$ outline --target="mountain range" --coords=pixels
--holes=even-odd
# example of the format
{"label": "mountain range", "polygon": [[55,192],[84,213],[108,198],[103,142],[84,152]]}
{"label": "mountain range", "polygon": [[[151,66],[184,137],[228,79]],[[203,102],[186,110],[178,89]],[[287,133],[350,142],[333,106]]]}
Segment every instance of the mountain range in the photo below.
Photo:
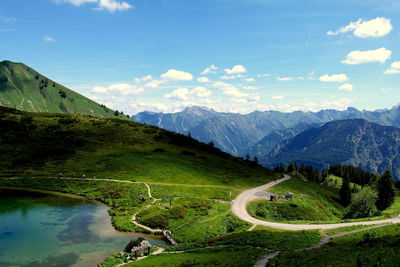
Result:
{"label": "mountain range", "polygon": [[359,167],[375,173],[382,173],[387,169],[391,170],[395,177],[400,178],[400,129],[388,126],[384,126],[361,119],[352,119],[348,120],[340,120],[327,123],[321,127],[308,129],[292,138],[286,140],[275,147],[268,157],[267,162],[272,165],[293,162],[310,164],[316,167],[323,168],[331,164],[340,163]]}
{"label": "mountain range", "polygon": [[15,108],[23,111],[32,112],[63,113],[73,113],[89,115],[102,118],[113,118],[117,117],[123,119],[127,119],[126,117],[79,94],[67,88],[48,78],[26,65],[21,63],[16,63],[9,61],[2,61],[0,64],[0,106]]}
{"label": "mountain range", "polygon": [[286,139],[293,137],[301,132],[310,128],[320,126],[327,122],[338,120],[353,119],[360,118],[386,126],[400,127],[400,106],[395,106],[391,109],[373,111],[359,110],[351,107],[343,111],[335,110],[324,110],[317,112],[308,112],[298,111],[287,113],[276,111],[256,111],[248,114],[222,113],[209,108],[195,106],[176,113],[165,113],[143,112],[131,117],[135,121],[157,126],[168,130],[186,134],[190,133],[195,138],[204,142],[208,142],[213,141],[216,146],[225,151],[231,154],[241,156],[249,154],[265,160],[274,147]]}

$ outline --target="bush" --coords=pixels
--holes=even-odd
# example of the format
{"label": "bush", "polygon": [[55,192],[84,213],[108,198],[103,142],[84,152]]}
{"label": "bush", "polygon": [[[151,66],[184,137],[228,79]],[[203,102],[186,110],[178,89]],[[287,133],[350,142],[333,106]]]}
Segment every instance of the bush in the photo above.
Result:
{"label": "bush", "polygon": [[160,152],[164,152],[166,151],[162,148],[157,148],[153,150],[153,152],[160,153]]}
{"label": "bush", "polygon": [[349,206],[345,215],[345,218],[362,218],[371,217],[377,215],[378,211],[375,205],[377,198],[377,193],[369,187],[365,187],[358,192],[353,194],[351,203]]}

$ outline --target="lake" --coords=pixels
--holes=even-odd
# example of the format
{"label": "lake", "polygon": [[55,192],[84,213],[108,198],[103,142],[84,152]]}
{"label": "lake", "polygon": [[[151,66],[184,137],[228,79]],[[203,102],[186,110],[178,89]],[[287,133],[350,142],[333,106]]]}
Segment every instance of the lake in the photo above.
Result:
{"label": "lake", "polygon": [[[117,232],[111,224],[111,219],[108,213],[108,207],[82,198],[65,196],[61,194],[50,194],[39,192],[16,190],[0,189],[0,266],[88,266],[96,266],[108,256],[123,249],[130,239],[136,239],[138,235]],[[163,241],[146,237],[148,241],[154,245],[166,244]]]}

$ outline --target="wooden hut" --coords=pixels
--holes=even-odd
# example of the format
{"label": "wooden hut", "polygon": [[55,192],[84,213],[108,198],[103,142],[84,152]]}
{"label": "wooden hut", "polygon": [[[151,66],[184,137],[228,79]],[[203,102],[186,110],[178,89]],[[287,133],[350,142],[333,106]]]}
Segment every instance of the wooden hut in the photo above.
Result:
{"label": "wooden hut", "polygon": [[148,242],[149,241],[143,240],[139,245],[132,248],[131,253],[135,255],[135,258],[137,258],[141,255],[147,251],[147,253],[149,256],[152,245]]}

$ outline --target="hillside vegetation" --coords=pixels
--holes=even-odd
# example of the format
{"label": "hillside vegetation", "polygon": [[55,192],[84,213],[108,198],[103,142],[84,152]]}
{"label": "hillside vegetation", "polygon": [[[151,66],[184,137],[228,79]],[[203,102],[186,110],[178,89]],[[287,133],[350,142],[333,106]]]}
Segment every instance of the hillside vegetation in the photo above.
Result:
{"label": "hillside vegetation", "polygon": [[25,111],[34,112],[65,113],[71,113],[84,114],[104,118],[113,118],[117,117],[123,119],[127,119],[127,117],[93,101],[71,90],[44,76],[33,69],[21,63],[16,63],[8,61],[4,61],[0,63],[0,106],[14,108]]}
{"label": "hillside vegetation", "polygon": [[284,200],[274,201],[273,202],[266,200],[256,200],[249,205],[249,211],[252,216],[269,221],[273,221],[282,222],[287,221],[300,222],[309,221],[313,222],[334,221],[338,221],[341,219],[344,209],[340,203],[338,190],[333,188],[325,187],[316,183],[305,181],[299,178],[294,177],[294,178],[277,185],[272,188],[271,192],[280,194],[283,197],[285,192],[289,192],[293,193],[293,199],[288,201]]}
{"label": "hillside vegetation", "polygon": [[216,185],[234,188],[246,188],[268,182],[275,174],[271,171],[260,166],[254,167],[242,159],[233,157],[211,146],[199,142],[189,137],[134,122],[115,119],[102,119],[78,115],[44,114],[27,113],[0,107],[0,136],[1,140],[0,155],[0,176],[33,176],[56,177],[61,173],[67,177],[79,177],[83,174],[87,177],[109,178],[175,184],[210,185]]}
{"label": "hillside vegetation", "polygon": [[391,225],[363,232],[347,235],[342,237],[336,238],[326,246],[308,251],[296,252],[284,252],[279,255],[270,261],[267,266],[339,266],[377,266],[398,267],[400,260],[400,256],[398,252],[400,241],[400,225]]}
{"label": "hillside vegetation", "polygon": [[[229,155],[212,146],[197,141],[187,136],[169,132],[155,127],[118,119],[103,119],[79,115],[29,113],[2,107],[0,111],[0,177],[25,179],[0,179],[0,185],[35,188],[80,194],[86,197],[99,200],[109,205],[114,226],[121,231],[145,231],[131,222],[134,213],[138,222],[152,228],[171,230],[175,239],[181,243],[203,241],[223,235],[249,229],[252,226],[231,215],[229,201],[233,200],[242,189],[249,188],[266,183],[279,176],[271,171],[255,164]],[[158,200],[147,209],[145,207],[153,202],[142,182],[147,182],[153,197]],[[145,196],[145,202],[140,201],[140,196]],[[103,181],[103,177],[116,181]],[[95,177],[101,181],[89,179]],[[133,183],[119,183],[127,181]],[[70,180],[74,178],[82,180]]]}

